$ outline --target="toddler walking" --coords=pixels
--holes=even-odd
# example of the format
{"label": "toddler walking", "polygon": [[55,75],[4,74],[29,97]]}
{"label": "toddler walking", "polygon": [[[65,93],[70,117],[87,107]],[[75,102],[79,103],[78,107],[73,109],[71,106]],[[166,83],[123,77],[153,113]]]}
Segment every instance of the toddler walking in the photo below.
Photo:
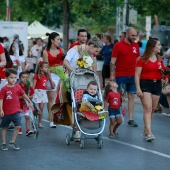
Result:
{"label": "toddler walking", "polygon": [[109,129],[110,133],[108,137],[111,139],[113,139],[114,135],[118,136],[117,129],[120,125],[122,122],[122,114],[120,112],[121,101],[124,99],[121,99],[121,94],[117,91],[118,87],[117,83],[115,82],[110,82],[106,85],[104,94],[105,106],[106,109],[107,102],[109,104],[108,107],[110,122]]}
{"label": "toddler walking", "polygon": [[17,84],[15,84],[17,80],[17,72],[15,69],[11,68],[7,69],[6,70],[6,78],[8,82],[8,84],[3,87],[0,92],[0,117],[2,117],[1,128],[2,126],[2,142],[1,149],[4,150],[8,150],[8,148],[6,144],[6,131],[8,127],[10,122],[13,122],[15,126],[15,127],[12,138],[9,144],[9,146],[17,150],[21,149],[20,148],[15,142],[21,125],[21,113],[20,105],[19,96],[21,96],[28,101],[30,106],[32,107],[32,103],[28,97],[25,93],[23,89]]}
{"label": "toddler walking", "polygon": [[34,93],[32,101],[37,104],[38,104],[39,111],[39,115],[38,126],[40,128],[44,128],[43,124],[42,126],[42,121],[43,113],[44,103],[47,103],[48,101],[46,90],[47,88],[46,83],[47,85],[48,78],[47,74],[48,72],[49,66],[47,62],[42,62],[41,60],[38,64],[37,70],[36,73],[33,78],[33,85]]}
{"label": "toddler walking", "polygon": [[[21,72],[19,75],[20,82],[19,84],[21,87],[25,92],[28,96],[31,101],[32,98],[34,93],[34,89],[30,86],[31,87],[26,87],[28,86],[27,84],[28,74],[25,70],[25,72]],[[34,131],[30,130],[30,118],[28,110],[27,111],[23,111],[25,110],[26,107],[27,109],[27,105],[22,96],[20,98],[20,106],[22,110],[23,115],[25,116],[26,132],[26,136],[29,136],[34,133],[32,132]],[[22,130],[20,127],[19,134],[22,134]]]}

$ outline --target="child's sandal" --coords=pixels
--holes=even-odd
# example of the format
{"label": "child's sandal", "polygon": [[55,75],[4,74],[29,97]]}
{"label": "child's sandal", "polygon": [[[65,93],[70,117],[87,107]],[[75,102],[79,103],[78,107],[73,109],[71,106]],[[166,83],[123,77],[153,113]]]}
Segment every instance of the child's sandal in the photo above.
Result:
{"label": "child's sandal", "polygon": [[109,139],[113,139],[114,137],[111,133],[108,137]]}
{"label": "child's sandal", "polygon": [[40,128],[44,128],[44,127],[40,122],[38,126]]}

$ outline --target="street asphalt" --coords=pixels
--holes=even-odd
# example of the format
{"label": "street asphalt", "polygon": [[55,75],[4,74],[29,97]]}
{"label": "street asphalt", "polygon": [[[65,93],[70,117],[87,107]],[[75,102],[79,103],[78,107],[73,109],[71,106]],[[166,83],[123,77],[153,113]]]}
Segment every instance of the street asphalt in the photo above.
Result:
{"label": "street asphalt", "polygon": [[[143,110],[138,98],[135,98],[134,120],[138,123],[139,127],[131,127],[127,126],[127,114],[125,120],[118,130],[119,136],[112,139],[108,139],[109,131],[108,133],[109,118],[106,119],[106,124],[103,135],[103,146],[101,150],[97,148],[97,143],[94,139],[85,140],[85,149],[80,149],[79,142],[71,142],[70,145],[66,145],[65,138],[66,134],[71,132],[71,128],[67,126],[57,126],[57,128],[53,129],[49,127],[49,122],[46,121],[47,115],[47,111],[45,106],[44,113],[44,129],[40,129],[40,133],[37,140],[34,136],[26,137],[25,134],[24,118],[22,118],[22,126],[24,133],[17,138],[17,143],[21,148],[18,152],[10,148],[8,151],[4,151],[0,150],[0,170],[14,170],[12,169],[21,170],[113,170],[117,169],[122,170],[170,170],[170,134],[168,129],[170,129],[170,118],[166,117],[159,113],[155,113],[152,128],[153,133],[156,139],[152,142],[146,142],[143,138]],[[12,131],[7,131],[7,141],[9,142],[12,135]],[[162,109],[166,112],[166,107]]]}

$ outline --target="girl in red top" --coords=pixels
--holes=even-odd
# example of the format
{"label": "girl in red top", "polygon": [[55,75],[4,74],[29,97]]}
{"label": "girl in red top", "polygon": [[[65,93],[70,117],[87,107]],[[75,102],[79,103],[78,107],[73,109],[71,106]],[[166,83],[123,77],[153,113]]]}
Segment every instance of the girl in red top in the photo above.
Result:
{"label": "girl in red top", "polygon": [[[48,39],[47,49],[43,54],[43,61],[48,62],[50,67],[53,68],[50,70],[54,70],[52,69],[55,68],[55,70],[60,70],[59,72],[64,74],[63,67],[63,58],[64,53],[62,48],[60,48],[60,37],[58,33],[54,32],[50,33],[46,33],[46,36],[50,37]],[[47,105],[48,111],[48,120],[50,120],[50,128],[51,126],[53,128],[57,126],[51,121],[52,117],[52,115],[50,115],[52,104],[53,106],[56,94],[56,90],[59,84],[60,79],[60,75],[59,75],[53,71],[52,72],[52,74],[49,69],[48,76],[49,74],[49,80],[47,83],[48,86],[51,86],[51,89],[47,91],[48,101]]]}
{"label": "girl in red top", "polygon": [[35,89],[33,97],[33,102],[37,103],[39,108],[39,128],[43,128],[44,126],[42,125],[42,121],[43,113],[44,103],[47,103],[48,102],[47,93],[46,93],[48,77],[48,72],[49,66],[47,62],[42,62],[40,61],[38,65],[37,71],[35,75],[34,76],[33,85],[33,89]]}
{"label": "girl in red top", "polygon": [[5,74],[5,70],[6,60],[5,56],[4,49],[0,43],[0,78],[1,80],[0,85],[0,89],[7,84],[7,82],[5,78],[6,77]]}
{"label": "girl in red top", "polygon": [[[106,85],[104,94],[105,106],[105,110],[106,108],[107,103],[109,104],[108,109],[109,113],[110,123],[109,127],[110,135],[108,137],[112,140],[114,135],[118,135],[118,133],[116,131],[118,127],[119,127],[122,122],[122,114],[120,112],[121,100],[122,102],[121,98],[121,94],[118,91],[118,86],[116,82],[110,82]],[[116,118],[116,123],[115,121]]]}
{"label": "girl in red top", "polygon": [[162,84],[161,81],[162,77],[162,73],[161,70],[165,68],[164,67],[162,59],[158,54],[160,51],[162,47],[158,38],[154,38],[150,37],[147,43],[146,48],[143,54],[137,61],[135,75],[135,80],[137,91],[137,96],[140,97],[141,102],[143,106],[144,112],[143,118],[144,120],[144,131],[143,135],[147,142],[150,142],[155,139],[152,133],[151,128],[151,123],[154,115],[154,111],[157,107],[162,88]]}

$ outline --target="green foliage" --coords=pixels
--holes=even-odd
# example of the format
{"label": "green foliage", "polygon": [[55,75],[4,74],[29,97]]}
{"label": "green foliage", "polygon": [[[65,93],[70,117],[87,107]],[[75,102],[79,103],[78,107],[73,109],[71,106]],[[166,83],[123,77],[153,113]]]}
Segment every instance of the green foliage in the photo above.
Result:
{"label": "green foliage", "polygon": [[[43,0],[10,0],[11,12],[11,21],[17,21],[21,17],[23,21],[29,22],[29,24],[36,20],[40,21],[42,24],[53,27],[58,27],[63,24],[63,5],[65,1],[69,7],[68,11],[69,15],[69,23],[77,27],[81,27],[86,28],[89,32],[93,33],[102,32],[106,32],[108,28],[112,27],[113,29],[116,25],[116,7],[120,6],[122,9],[124,5],[124,0],[104,0],[106,1],[100,0],[47,0],[49,1]],[[150,15],[152,16],[152,22],[154,23],[153,17],[155,14],[158,15],[159,22],[164,21],[168,24],[170,24],[170,15],[168,15],[170,12],[170,0],[144,0],[146,1],[129,0],[130,4],[130,8],[134,7],[133,8],[138,11],[138,25],[134,27],[141,29],[140,28],[144,29],[145,25],[145,16]],[[0,4],[1,6],[0,20],[6,20],[6,0],[1,0]]]}

